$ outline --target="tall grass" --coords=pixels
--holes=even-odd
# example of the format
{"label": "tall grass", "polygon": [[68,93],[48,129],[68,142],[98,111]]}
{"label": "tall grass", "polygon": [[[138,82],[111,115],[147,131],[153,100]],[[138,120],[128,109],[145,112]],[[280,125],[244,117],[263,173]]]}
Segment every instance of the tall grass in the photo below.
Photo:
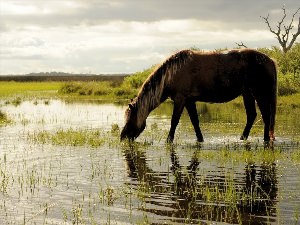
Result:
{"label": "tall grass", "polygon": [[95,81],[83,82],[85,81],[79,82],[66,82],[60,87],[59,92],[61,95],[76,96],[87,96],[110,98],[125,99],[134,98],[137,94],[139,89],[143,83],[154,69],[153,65],[152,67],[141,72],[138,72],[124,78],[124,80],[121,84],[117,85],[113,82],[109,81],[105,81],[99,82]]}
{"label": "tall grass", "polygon": [[95,95],[95,96],[108,95],[112,94],[113,87],[111,82],[104,81],[102,82],[97,82],[93,81],[91,82],[74,82],[64,83],[59,90],[59,93],[64,94],[75,94],[75,93],[82,96],[86,96]]}
{"label": "tall grass", "polygon": [[101,146],[104,142],[104,138],[101,132],[96,130],[95,131],[81,130],[77,130],[70,129],[66,130],[60,130],[54,133],[52,133],[45,131],[32,135],[31,138],[34,142],[42,143],[44,144],[49,143],[55,145],[63,145],[80,146],[84,146],[86,145],[92,147],[97,147]]}
{"label": "tall grass", "polygon": [[7,115],[5,114],[7,113],[5,113],[0,110],[0,126],[4,124],[10,123],[11,122]]}
{"label": "tall grass", "polygon": [[43,92],[45,95],[45,92],[57,92],[61,86],[63,82],[16,82],[12,81],[8,82],[6,81],[2,81],[4,82],[0,82],[0,97],[8,97],[22,94],[23,95],[29,95],[33,96],[37,94],[37,92]]}

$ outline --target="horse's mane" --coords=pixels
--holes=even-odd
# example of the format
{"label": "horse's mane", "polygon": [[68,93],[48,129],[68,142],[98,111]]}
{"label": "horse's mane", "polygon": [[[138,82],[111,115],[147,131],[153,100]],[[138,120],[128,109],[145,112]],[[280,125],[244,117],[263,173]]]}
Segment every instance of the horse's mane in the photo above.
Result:
{"label": "horse's mane", "polygon": [[194,51],[188,50],[183,50],[176,53],[171,56],[154,70],[151,74],[146,80],[143,84],[139,92],[137,97],[134,101],[138,108],[138,118],[145,119],[151,111],[157,107],[161,102],[162,97],[165,85],[168,81],[172,79],[172,74],[175,74],[191,57]]}

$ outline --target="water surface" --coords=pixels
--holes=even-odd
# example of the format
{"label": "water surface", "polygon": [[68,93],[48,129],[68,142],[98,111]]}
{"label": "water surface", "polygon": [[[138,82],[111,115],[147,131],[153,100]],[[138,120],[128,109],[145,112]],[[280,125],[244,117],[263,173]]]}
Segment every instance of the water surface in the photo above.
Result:
{"label": "water surface", "polygon": [[[266,159],[245,161],[245,149],[256,152],[263,148],[262,137],[262,123],[259,118],[254,127],[248,142],[238,141],[245,122],[245,116],[242,108],[238,105],[198,105],[201,127],[206,142],[196,145],[194,132],[187,115],[184,114],[177,129],[175,145],[171,146],[164,143],[170,126],[171,104],[164,104],[151,114],[147,121],[147,128],[134,144],[119,143],[118,132],[112,132],[112,127],[122,127],[126,105],[95,102],[67,102],[59,100],[41,101],[25,101],[16,106],[1,102],[1,110],[7,113],[14,123],[0,127],[0,224],[152,224],[294,224],[300,224],[300,161],[291,157],[299,151],[299,133],[300,127],[297,113],[291,114],[280,108],[277,123],[278,136],[273,150],[268,149]],[[46,131],[50,133],[69,129],[76,130],[99,131],[105,140],[103,144],[97,147],[87,146],[58,145],[33,141],[33,136]],[[232,154],[232,160],[228,160],[225,154]],[[279,154],[290,157],[284,160]]]}

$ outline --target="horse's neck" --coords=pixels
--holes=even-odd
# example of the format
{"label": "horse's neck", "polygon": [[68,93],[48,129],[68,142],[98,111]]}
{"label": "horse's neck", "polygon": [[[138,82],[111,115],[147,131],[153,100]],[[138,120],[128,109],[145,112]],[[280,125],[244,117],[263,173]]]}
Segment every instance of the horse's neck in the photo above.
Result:
{"label": "horse's neck", "polygon": [[159,106],[162,102],[161,102],[163,90],[164,86],[163,88],[164,83],[162,80],[161,83],[158,84],[157,87],[151,89],[147,89],[150,90],[139,95],[137,100],[138,106],[138,119],[144,122],[150,113],[152,111]]}
{"label": "horse's neck", "polygon": [[151,98],[151,96],[142,96],[138,101],[138,117],[141,121],[145,121],[148,116],[151,112],[152,111],[156,108],[161,104],[160,99],[158,102],[158,99]]}

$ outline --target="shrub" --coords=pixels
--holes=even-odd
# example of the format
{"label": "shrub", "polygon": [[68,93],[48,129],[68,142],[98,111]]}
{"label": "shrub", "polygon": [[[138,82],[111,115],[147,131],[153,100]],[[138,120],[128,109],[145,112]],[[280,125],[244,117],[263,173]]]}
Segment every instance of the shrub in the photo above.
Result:
{"label": "shrub", "polygon": [[141,72],[138,72],[132,75],[128,76],[124,79],[123,85],[128,86],[132,88],[137,89],[141,87],[144,82],[152,72],[155,68],[155,66],[152,66],[152,67],[145,70]]}
{"label": "shrub", "polygon": [[94,95],[97,96],[107,95],[111,92],[109,90],[105,89],[99,89],[95,91],[94,90]]}
{"label": "shrub", "polygon": [[281,96],[289,95],[297,93],[299,91],[300,83],[298,79],[295,79],[294,75],[290,73],[285,75],[284,75],[281,73],[279,73],[278,76],[278,95]]}
{"label": "shrub", "polygon": [[131,89],[127,87],[123,86],[122,86],[118,88],[115,88],[114,91],[114,95],[118,97],[131,98],[132,98],[137,94],[137,90],[135,89]]}
{"label": "shrub", "polygon": [[81,85],[78,83],[71,82],[70,84],[69,82],[64,84],[63,85],[60,89],[59,92],[65,94],[69,94],[78,92],[81,88]]}
{"label": "shrub", "polygon": [[111,82],[107,82],[103,81],[105,82],[92,82],[93,87],[93,91],[94,95],[98,96],[102,96],[111,94],[112,93],[112,89],[113,89],[111,85],[113,84]]}

